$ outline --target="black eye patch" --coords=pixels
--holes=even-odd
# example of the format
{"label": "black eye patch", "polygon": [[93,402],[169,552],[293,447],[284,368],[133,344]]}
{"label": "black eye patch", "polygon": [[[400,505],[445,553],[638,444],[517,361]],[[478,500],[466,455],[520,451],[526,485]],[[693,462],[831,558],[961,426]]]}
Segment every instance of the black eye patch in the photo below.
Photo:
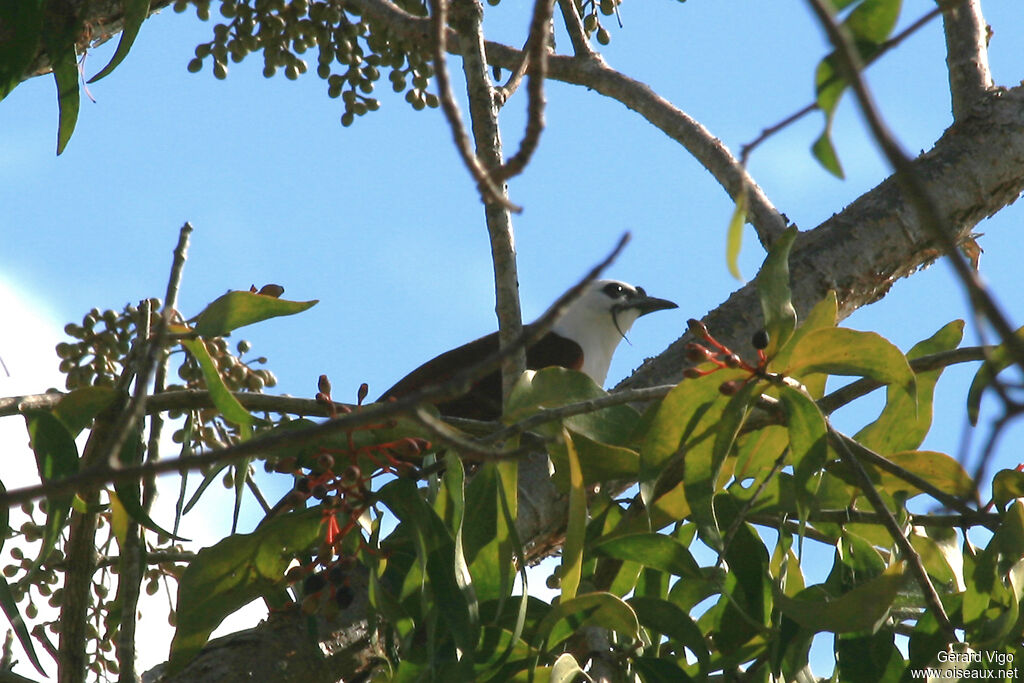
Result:
{"label": "black eye patch", "polygon": [[608,283],[601,289],[605,294],[611,298],[618,298],[622,296],[626,290],[625,290],[623,286],[617,283]]}

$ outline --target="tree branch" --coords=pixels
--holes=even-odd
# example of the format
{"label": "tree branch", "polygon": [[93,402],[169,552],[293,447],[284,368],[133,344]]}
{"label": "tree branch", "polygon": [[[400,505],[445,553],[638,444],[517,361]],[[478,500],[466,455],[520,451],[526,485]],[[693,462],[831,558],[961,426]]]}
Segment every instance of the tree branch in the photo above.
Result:
{"label": "tree branch", "polygon": [[[534,8],[527,43],[528,47],[525,64],[528,77],[527,91],[528,95],[527,121],[525,131],[518,151],[494,173],[504,181],[522,173],[537,148],[544,125],[544,111],[546,104],[544,92],[544,84],[546,77],[549,48],[547,38],[550,30],[554,0],[535,0]],[[507,93],[503,90],[503,96],[507,97]]]}
{"label": "tree branch", "polygon": [[[787,226],[788,221],[774,207],[761,189],[722,143],[700,124],[653,91],[649,86],[616,71],[595,58],[552,55],[548,59],[548,78],[589,88],[618,101],[637,112],[689,151],[722,185],[733,199],[737,199],[746,187],[749,191],[748,220],[754,226],[763,245],[768,246]],[[392,32],[411,42],[423,45],[429,38],[428,19],[421,19],[405,12],[388,0],[346,0],[346,5],[371,20],[388,26]],[[486,63],[514,70],[525,57],[521,50],[498,43],[486,41]]]}
{"label": "tree branch", "polygon": [[518,212],[522,210],[510,203],[503,187],[498,187],[493,174],[482,165],[478,156],[474,153],[452,90],[446,58],[447,40],[447,0],[431,0],[433,20],[431,24],[433,41],[433,57],[435,76],[438,86],[440,103],[451,129],[456,148],[477,184],[483,200],[486,204],[497,203],[502,205],[507,209]]}
{"label": "tree branch", "polygon": [[[488,64],[484,51],[484,41],[482,24],[483,10],[479,0],[453,0],[452,26],[455,28],[466,80],[470,114],[476,147],[476,155],[490,174],[497,173],[502,164],[502,146],[498,117],[499,109],[488,73]],[[509,209],[496,203],[488,203],[484,207],[493,264],[500,348],[509,348],[522,333],[522,324],[514,237]],[[508,356],[502,364],[502,390],[503,400],[508,396],[515,382],[526,368],[525,346]],[[508,190],[503,181],[500,188],[503,193]],[[435,4],[441,4],[441,0],[434,0]]]}
{"label": "tree branch", "polygon": [[994,86],[988,62],[988,28],[982,14],[980,0],[954,0],[943,3],[943,22],[947,52],[946,60],[950,86],[952,111],[955,120],[960,120],[966,116],[977,101]]}

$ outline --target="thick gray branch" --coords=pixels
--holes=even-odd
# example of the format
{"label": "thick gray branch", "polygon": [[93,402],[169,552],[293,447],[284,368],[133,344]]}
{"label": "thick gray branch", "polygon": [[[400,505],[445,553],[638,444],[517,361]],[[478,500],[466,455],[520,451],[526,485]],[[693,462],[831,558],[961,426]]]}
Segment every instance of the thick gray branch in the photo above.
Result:
{"label": "thick gray branch", "polygon": [[[794,306],[802,316],[831,289],[838,293],[840,318],[845,318],[858,308],[881,299],[897,279],[908,276],[941,256],[929,226],[924,226],[892,176],[821,225],[798,236],[790,257]],[[955,227],[954,240],[961,241],[982,220],[1015,201],[1024,187],[1024,86],[1009,90],[995,90],[976,104],[971,116],[950,127],[932,149],[913,161],[914,169],[936,201],[938,211]],[[764,325],[753,283],[747,284],[703,319],[716,338],[738,349],[748,348],[752,334]],[[650,360],[619,386],[628,388],[678,382],[685,366],[684,344],[692,339],[685,335],[657,357]]]}
{"label": "thick gray branch", "polygon": [[988,59],[988,28],[982,14],[980,0],[960,0],[943,9],[943,21],[947,51],[946,59],[950,86],[953,118],[959,120],[968,114],[974,105],[993,85]]}

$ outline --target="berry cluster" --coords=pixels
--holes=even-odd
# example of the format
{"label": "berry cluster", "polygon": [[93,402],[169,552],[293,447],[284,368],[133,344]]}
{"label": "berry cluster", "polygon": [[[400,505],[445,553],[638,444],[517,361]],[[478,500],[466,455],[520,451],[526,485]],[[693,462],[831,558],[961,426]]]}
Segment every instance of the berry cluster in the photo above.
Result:
{"label": "berry cluster", "polygon": [[[60,371],[66,375],[65,385],[68,390],[89,386],[113,386],[120,375],[141,321],[140,306],[128,305],[121,311],[92,309],[83,318],[81,326],[70,322],[64,329],[65,333],[76,341],[58,343],[55,349],[60,360]],[[157,299],[149,299],[150,324],[154,326],[162,303]]]}
{"label": "berry cluster", "polygon": [[601,23],[599,15],[607,16],[618,15],[618,7],[622,0],[576,0],[577,10],[583,19],[583,27],[588,37],[596,31],[596,40],[602,45],[608,45],[611,40],[611,34]]}
{"label": "berry cluster", "polygon": [[[372,482],[375,477],[386,474],[400,476],[415,473],[417,460],[431,444],[420,438],[404,437],[393,441],[356,445],[354,431],[382,429],[393,425],[381,424],[355,428],[347,434],[348,443],[345,449],[321,448],[312,462],[304,462],[292,455],[266,465],[269,471],[292,474],[295,478],[294,488],[284,501],[288,508],[304,507],[311,498],[321,507],[326,529],[324,538],[309,562],[289,570],[286,578],[292,583],[302,582],[302,611],[307,614],[318,612],[329,618],[350,605],[353,598],[348,576],[357,559],[352,553],[358,550],[376,554],[358,531],[358,520],[373,504]],[[327,406],[332,418],[352,412],[352,407],[332,401],[330,383],[325,375],[320,376],[316,400]],[[365,383],[358,389],[356,410],[360,409],[369,390]]]}
{"label": "berry cluster", "polygon": [[[317,75],[328,83],[328,95],[333,98],[341,97],[345,107],[340,123],[350,126],[356,117],[379,108],[380,102],[371,95],[384,67],[390,68],[389,78],[395,92],[405,92],[405,98],[415,110],[438,106],[437,96],[426,91],[433,72],[428,53],[395,38],[386,29],[345,11],[340,2],[325,0],[220,0],[220,14],[229,21],[214,26],[213,39],[196,47],[195,56],[187,65],[190,72],[199,72],[207,58],[212,58],[214,77],[226,79],[228,59],[238,64],[251,52],[263,51],[265,77],[270,78],[281,68],[288,79],[295,80],[308,69],[307,61],[299,56],[312,49],[317,48]],[[184,11],[190,2],[195,5],[199,19],[210,19],[210,0],[175,0],[175,11]],[[399,0],[398,6],[417,16],[426,16],[426,6],[421,0]]]}
{"label": "berry cluster", "polygon": [[683,372],[684,377],[694,379],[714,373],[723,368],[739,368],[751,373],[749,378],[741,380],[732,380],[723,382],[719,389],[723,395],[733,395],[753,378],[769,379],[766,369],[768,361],[764,351],[770,341],[766,331],[762,329],[754,334],[752,344],[757,353],[758,361],[756,365],[749,364],[739,355],[713,337],[704,323],[692,318],[687,321],[690,332],[704,341],[709,347],[699,342],[689,342],[685,347],[687,361],[694,363],[702,363],[709,362],[714,366],[703,370],[696,367],[688,367]]}

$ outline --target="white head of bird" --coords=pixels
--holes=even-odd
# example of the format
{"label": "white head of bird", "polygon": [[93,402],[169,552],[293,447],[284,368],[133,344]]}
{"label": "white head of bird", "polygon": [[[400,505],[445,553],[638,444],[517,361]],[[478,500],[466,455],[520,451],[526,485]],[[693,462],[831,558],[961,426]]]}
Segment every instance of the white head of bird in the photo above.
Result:
{"label": "white head of bird", "polygon": [[552,332],[575,342],[580,346],[583,354],[582,371],[588,375],[599,385],[604,385],[615,349],[638,318],[654,311],[677,308],[675,303],[667,300],[649,296],[644,289],[617,280],[603,279],[592,283],[579,299],[574,301],[552,327]]}

